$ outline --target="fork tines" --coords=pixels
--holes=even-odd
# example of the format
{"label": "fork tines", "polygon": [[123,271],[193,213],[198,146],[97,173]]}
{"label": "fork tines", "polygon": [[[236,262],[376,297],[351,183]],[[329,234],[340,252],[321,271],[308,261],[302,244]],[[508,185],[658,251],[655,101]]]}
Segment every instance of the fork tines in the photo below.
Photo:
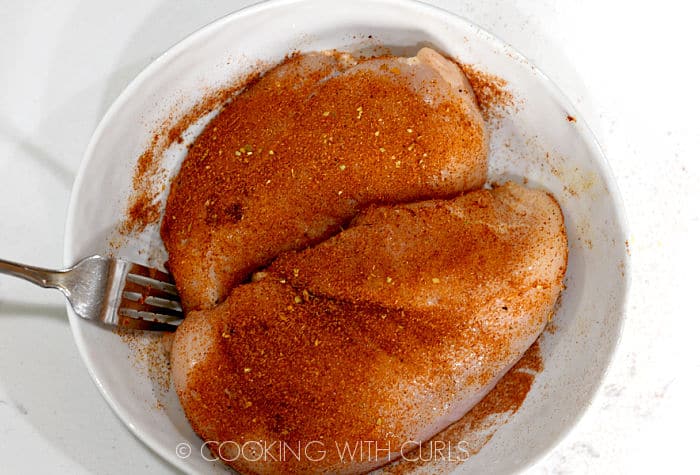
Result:
{"label": "fork tines", "polygon": [[132,263],[128,263],[126,275],[119,309],[120,325],[132,328],[153,330],[155,323],[162,330],[175,330],[184,317],[183,311],[176,288],[170,275],[159,270]]}

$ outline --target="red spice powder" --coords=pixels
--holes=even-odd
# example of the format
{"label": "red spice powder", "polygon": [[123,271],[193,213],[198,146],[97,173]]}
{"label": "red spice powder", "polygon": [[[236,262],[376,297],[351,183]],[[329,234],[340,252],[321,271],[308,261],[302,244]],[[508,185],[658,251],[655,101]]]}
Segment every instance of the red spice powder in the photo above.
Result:
{"label": "red spice powder", "polygon": [[113,332],[128,346],[130,351],[129,358],[133,365],[134,370],[148,379],[152,385],[155,409],[165,409],[171,387],[170,366],[170,350],[174,334],[166,333],[150,332],[119,327],[114,327]]}
{"label": "red spice powder", "polygon": [[523,404],[537,374],[543,370],[543,363],[538,339],[527,351],[524,355],[506,374],[489,393],[462,418],[425,443],[423,447],[447,447],[468,449],[468,454],[457,455],[451,460],[444,457],[430,458],[430,452],[424,451],[420,457],[410,454],[405,454],[407,460],[400,460],[382,469],[381,473],[396,475],[405,475],[419,471],[424,474],[426,469],[439,473],[445,473],[454,470],[464,459],[476,455],[492,437],[499,427],[503,426]]}
{"label": "red spice powder", "polygon": [[462,64],[461,67],[463,71],[467,76],[477,99],[477,102],[484,116],[487,121],[497,121],[505,117],[516,104],[514,94],[507,89],[508,84],[506,80],[478,69],[472,65],[466,65]]}
{"label": "red spice powder", "polygon": [[[477,110],[468,115],[454,105],[453,95],[434,93],[435,99],[431,105],[410,85],[417,70],[381,57],[366,69],[361,66],[324,81],[335,71],[343,71],[343,63],[336,65],[326,55],[307,55],[280,65],[226,106],[196,139],[171,186],[161,236],[169,253],[171,268],[186,308],[206,308],[221,300],[233,286],[245,281],[252,271],[268,264],[281,250],[313,244],[327,238],[368,203],[416,201],[453,195],[462,187],[481,187],[486,176],[486,153],[483,126],[476,120]],[[446,181],[438,187],[435,180],[453,166],[451,157],[460,157],[460,168],[468,170],[459,186]],[[206,260],[201,249],[208,248]],[[313,222],[305,231],[300,227]]]}
{"label": "red spice powder", "polygon": [[260,77],[264,67],[262,64],[257,66],[253,72],[229,85],[217,90],[207,93],[200,102],[182,115],[178,116],[173,112],[159,125],[155,128],[150,144],[138,159],[132,180],[132,188],[129,198],[125,217],[118,229],[119,233],[124,236],[141,232],[150,224],[156,224],[160,218],[161,211],[164,205],[158,198],[167,185],[165,171],[162,166],[165,151],[174,143],[183,143],[182,135],[191,126],[200,119],[229,101],[240,91],[257,81]]}
{"label": "red spice powder", "polygon": [[[171,115],[155,128],[151,142],[139,158],[132,180],[132,190],[128,200],[127,210],[118,231],[123,236],[143,231],[148,225],[157,223],[160,218],[160,212],[164,205],[158,198],[165,187],[165,174],[161,164],[165,151],[174,143],[182,141],[182,134],[199,119],[223,105],[240,92],[258,81],[269,65],[259,64],[246,76],[222,88],[209,93],[195,106],[180,116]],[[507,81],[501,78],[478,69],[472,65],[459,65],[468,77],[476,96],[479,105],[487,121],[497,120],[504,117],[515,102],[514,96],[507,88]],[[299,53],[291,53],[282,63],[293,60]]]}
{"label": "red spice powder", "polygon": [[[139,158],[132,182],[132,190],[125,219],[119,231],[123,235],[141,232],[147,226],[158,222],[163,204],[157,199],[166,185],[164,181],[164,171],[161,165],[164,153],[173,143],[182,141],[182,134],[193,124],[202,117],[226,103],[240,91],[258,81],[260,77],[261,68],[242,80],[209,94],[196,106],[180,117],[169,117],[155,131],[150,145]],[[521,361],[516,364],[487,396],[465,416],[433,439],[456,442],[474,439],[470,445],[471,455],[475,454],[522,404],[534,380],[536,373],[543,369],[538,344],[534,344]],[[509,108],[515,104],[514,96],[507,89],[507,81],[479,70],[470,65],[461,65],[463,71],[467,74],[483,113],[487,120],[497,120],[505,116]],[[393,465],[384,469],[390,473],[406,473],[427,463],[418,462]],[[147,350],[142,351],[146,362],[164,361],[153,356],[156,352],[152,344]],[[494,425],[491,416],[499,414],[507,416]],[[475,437],[476,432],[486,432],[488,436]],[[162,371],[155,369],[153,375],[163,375]],[[163,376],[157,376],[161,382]]]}

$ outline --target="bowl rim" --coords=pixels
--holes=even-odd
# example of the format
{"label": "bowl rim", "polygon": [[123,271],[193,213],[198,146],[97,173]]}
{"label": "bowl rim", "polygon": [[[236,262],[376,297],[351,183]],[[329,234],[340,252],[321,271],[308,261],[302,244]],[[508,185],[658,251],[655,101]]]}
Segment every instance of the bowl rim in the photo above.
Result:
{"label": "bowl rim", "polygon": [[[70,195],[65,226],[63,260],[65,265],[72,265],[77,257],[73,255],[70,248],[74,239],[73,234],[79,192],[85,179],[85,171],[93,156],[99,140],[118,111],[142,85],[158,72],[160,65],[190,47],[193,42],[228,23],[269,10],[315,0],[263,0],[227,14],[204,25],[172,45],[142,69],[129,83],[112,103],[98,124],[89,141],[77,172]],[[630,235],[623,199],[612,169],[600,143],[587,122],[581,117],[573,103],[552,79],[515,48],[488,30],[466,18],[443,8],[417,0],[363,0],[363,2],[408,8],[431,15],[456,26],[472,35],[480,35],[500,52],[528,67],[555,100],[576,116],[576,124],[583,139],[588,143],[599,160],[600,171],[608,190],[622,235],[626,237]],[[122,423],[147,447],[174,467],[189,473],[192,469],[181,459],[174,457],[175,450],[168,451],[156,438],[141,430],[126,414],[122,404],[115,400],[100,379],[87,351],[86,341],[79,327],[84,323],[72,310],[70,304],[66,303],[72,334],[82,360],[102,396]],[[518,468],[514,473],[521,473],[538,463],[566,438],[580,422],[600,393],[604,381],[609,374],[612,363],[618,354],[627,316],[630,281],[630,253],[623,253],[622,260],[625,272],[622,278],[619,316],[612,349],[602,363],[602,372],[599,383],[567,427],[547,444],[541,452]]]}

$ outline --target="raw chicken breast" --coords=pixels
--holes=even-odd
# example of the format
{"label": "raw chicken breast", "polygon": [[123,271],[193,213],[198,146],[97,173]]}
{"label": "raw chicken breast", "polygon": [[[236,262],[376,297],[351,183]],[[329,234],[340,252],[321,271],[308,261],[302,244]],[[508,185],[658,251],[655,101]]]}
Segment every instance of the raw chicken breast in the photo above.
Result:
{"label": "raw chicken breast", "polygon": [[[554,311],[567,265],[567,243],[562,214],[555,200],[547,193],[507,184],[496,189],[475,191],[451,200],[433,200],[403,205],[373,206],[359,214],[348,229],[313,248],[284,254],[249,283],[235,287],[226,301],[212,310],[192,312],[176,332],[171,361],[175,388],[192,427],[214,451],[242,473],[362,473],[391,461],[413,441],[425,441],[459,418],[478,402],[533,343]],[[274,447],[265,457],[258,457],[242,445],[249,440]],[[351,461],[345,447],[356,447],[366,443],[364,455]],[[274,452],[281,447],[302,448],[301,456]]]}
{"label": "raw chicken breast", "polygon": [[161,233],[169,255],[169,263],[186,309],[207,309],[224,300],[229,291],[282,252],[310,246],[338,232],[362,207],[372,203],[391,203],[450,196],[482,186],[486,179],[488,143],[485,125],[466,77],[456,65],[430,49],[423,49],[413,58],[388,57],[359,61],[348,55],[319,53],[294,57],[277,67],[234,99],[208,126],[193,145],[171,187]]}

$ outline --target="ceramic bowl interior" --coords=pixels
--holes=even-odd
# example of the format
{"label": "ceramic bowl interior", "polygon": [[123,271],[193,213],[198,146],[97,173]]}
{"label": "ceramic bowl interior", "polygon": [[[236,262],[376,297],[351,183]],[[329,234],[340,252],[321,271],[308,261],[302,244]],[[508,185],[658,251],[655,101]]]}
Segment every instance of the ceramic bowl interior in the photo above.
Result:
{"label": "ceramic bowl interior", "polygon": [[[510,179],[553,192],[563,208],[570,244],[567,284],[555,322],[556,330],[540,339],[544,366],[522,407],[482,450],[460,467],[460,472],[497,474],[517,472],[550,450],[582,415],[600,384],[620,335],[626,286],[626,232],[619,194],[603,155],[589,129],[580,121],[566,120],[577,115],[571,104],[543,74],[502,42],[467,21],[425,4],[394,0],[358,0],[351,2],[328,2],[324,0],[270,1],[227,16],[195,33],[158,58],[133,81],[108,111],[91,140],[74,188],[66,226],[65,261],[68,265],[87,255],[106,252],[124,214],[136,160],[150,143],[154,126],[196,104],[208,92],[246,74],[261,63],[273,64],[294,50],[309,51],[335,48],[357,52],[381,43],[400,53],[414,53],[420,45],[430,45],[458,60],[505,79],[517,102],[491,130],[490,180],[497,181]],[[134,348],[113,332],[78,318],[68,309],[75,339],[90,373],[109,404],[134,433],[164,458],[188,473],[225,473],[223,466],[194,455],[183,459],[176,454],[177,445],[187,441],[197,453],[201,443],[189,426],[173,393],[159,389],[146,364],[133,356]],[[140,234],[126,238],[119,247],[118,254],[143,262],[144,254],[162,262],[165,258],[155,225]],[[171,175],[186,154],[185,144],[177,144],[168,150],[165,164]],[[187,137],[196,136],[196,126]]]}

